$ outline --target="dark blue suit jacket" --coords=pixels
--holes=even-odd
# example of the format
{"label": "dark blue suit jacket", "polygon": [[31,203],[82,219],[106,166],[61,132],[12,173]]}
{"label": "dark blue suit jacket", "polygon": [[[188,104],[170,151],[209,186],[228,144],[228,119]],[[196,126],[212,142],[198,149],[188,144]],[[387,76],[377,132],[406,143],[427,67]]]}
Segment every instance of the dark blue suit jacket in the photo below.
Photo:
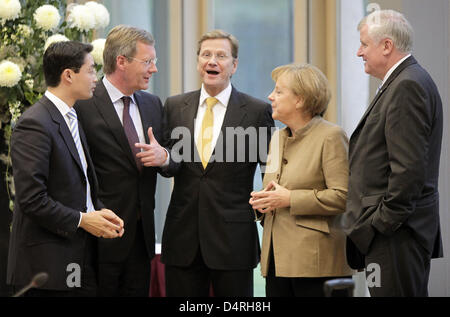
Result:
{"label": "dark blue suit jacket", "polygon": [[[11,143],[11,154],[16,194],[8,262],[7,283],[19,286],[27,285],[36,273],[47,272],[50,276],[43,289],[68,290],[66,280],[71,271],[67,271],[69,263],[79,264],[83,273],[86,241],[90,234],[78,227],[81,211],[86,211],[86,180],[75,144],[70,131],[62,115],[53,103],[45,96],[21,116],[12,134]],[[104,206],[97,199],[98,185],[83,130],[80,127],[80,137],[84,150],[88,166],[88,174],[94,208],[99,209]]]}
{"label": "dark blue suit jacket", "polygon": [[[98,82],[93,98],[88,100],[78,101],[75,106],[80,121],[84,129],[99,183],[99,197],[107,208],[115,212],[124,222],[125,234],[119,239],[99,239],[99,261],[105,263],[119,263],[125,260],[135,240],[136,228],[139,212],[141,216],[145,243],[149,258],[154,257],[155,239],[154,216],[156,181],[159,168],[151,167],[143,167],[141,173],[139,172],[120,120],[103,83]],[[158,97],[143,91],[137,91],[134,95],[139,109],[146,143],[149,143],[147,131],[151,126],[155,137],[160,143],[162,136],[162,103]]]}
{"label": "dark blue suit jacket", "polygon": [[[165,105],[165,145],[172,149],[170,166],[166,169],[166,176],[174,176],[174,186],[163,232],[162,251],[162,260],[166,265],[185,266],[191,265],[200,247],[204,261],[209,268],[220,270],[245,270],[254,268],[258,264],[260,254],[259,243],[254,213],[249,202],[253,185],[255,170],[258,163],[265,163],[264,157],[267,153],[271,135],[271,128],[275,125],[271,115],[272,110],[269,104],[240,92],[233,87],[221,130],[223,138],[219,137],[209,164],[204,170],[194,140],[194,121],[196,117],[200,95],[200,90],[168,98]],[[264,141],[259,138],[250,142],[247,136],[244,147],[238,147],[239,142],[236,137],[230,137],[229,129],[239,127],[243,131],[249,128],[263,129],[267,137]],[[176,155],[175,151],[187,158],[179,162],[174,161]],[[175,128],[183,128],[187,135],[175,134]],[[182,141],[186,146],[179,151],[176,149]],[[223,160],[214,160],[222,154]]]}

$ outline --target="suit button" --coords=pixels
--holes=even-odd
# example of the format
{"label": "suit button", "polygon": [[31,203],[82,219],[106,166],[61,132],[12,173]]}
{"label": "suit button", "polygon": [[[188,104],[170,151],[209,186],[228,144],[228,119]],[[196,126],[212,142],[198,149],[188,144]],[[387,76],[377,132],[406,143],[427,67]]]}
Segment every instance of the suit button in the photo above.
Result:
{"label": "suit button", "polygon": [[288,160],[284,158],[283,157],[283,162],[282,160],[283,164],[286,164],[284,165],[288,164]]}

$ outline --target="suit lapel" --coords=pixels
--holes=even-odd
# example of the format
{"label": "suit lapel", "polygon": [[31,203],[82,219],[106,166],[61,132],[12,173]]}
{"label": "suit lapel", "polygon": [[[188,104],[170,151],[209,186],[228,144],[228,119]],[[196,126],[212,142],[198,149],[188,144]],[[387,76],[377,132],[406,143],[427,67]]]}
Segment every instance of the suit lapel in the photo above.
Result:
{"label": "suit lapel", "polygon": [[59,132],[61,135],[72,156],[76,162],[82,172],[83,170],[79,154],[74,142],[73,137],[65,120],[58,109],[56,107],[46,96],[43,96],[41,100],[49,112],[54,122],[59,125]]}
{"label": "suit lapel", "polygon": [[[226,128],[231,127],[233,128],[241,126],[242,121],[247,114],[247,111],[245,103],[242,99],[239,92],[232,86],[232,91],[230,97],[221,129],[220,135],[216,143],[211,158],[215,155],[216,150],[218,147],[222,147],[221,151],[226,148],[223,145],[226,140]],[[206,173],[213,167],[215,162],[210,160],[206,168],[205,173]],[[224,157],[227,153],[223,153]],[[230,148],[226,150],[231,150]]]}
{"label": "suit lapel", "polygon": [[94,93],[95,98],[93,100],[94,104],[98,109],[104,120],[117,142],[120,146],[132,165],[137,169],[135,161],[126,136],[122,125],[109,95],[101,80],[97,85],[97,87]]}
{"label": "suit lapel", "polygon": [[143,106],[144,102],[140,95],[136,92],[134,95],[140,115],[143,129],[144,137],[147,144],[149,144],[149,140],[147,130],[148,132],[148,128],[153,126],[152,118],[153,118],[152,114],[151,113],[151,107],[147,107]]}
{"label": "suit lapel", "polygon": [[194,163],[199,169],[204,170],[201,161],[200,156],[198,152],[195,140],[195,121],[197,114],[199,103],[200,93],[200,89],[191,94],[185,99],[184,103],[180,109],[180,118],[183,118],[182,122],[187,128],[190,131],[192,148],[191,150],[193,159],[194,159]]}
{"label": "suit lapel", "polygon": [[413,56],[408,57],[404,62],[399,65],[389,77],[387,81],[382,86],[379,91],[374,98],[359,122],[352,136],[363,126],[368,116],[382,95],[388,88],[390,85],[401,72],[407,67],[413,64],[416,64],[417,62]]}

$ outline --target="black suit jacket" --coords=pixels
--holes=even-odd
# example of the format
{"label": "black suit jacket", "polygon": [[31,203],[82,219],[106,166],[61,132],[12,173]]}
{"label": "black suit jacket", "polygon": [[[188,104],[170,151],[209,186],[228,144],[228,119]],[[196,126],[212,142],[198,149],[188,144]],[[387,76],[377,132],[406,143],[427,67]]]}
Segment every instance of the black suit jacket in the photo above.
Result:
{"label": "black suit jacket", "polygon": [[[86,180],[77,150],[70,131],[62,115],[53,103],[45,96],[21,116],[13,132],[11,140],[11,154],[16,192],[8,262],[7,282],[11,284],[21,286],[28,284],[33,276],[40,272],[48,272],[49,278],[43,289],[68,290],[66,279],[72,270],[67,271],[69,263],[79,264],[82,272],[85,254],[85,248],[89,234],[78,226],[81,211],[86,211]],[[104,206],[97,199],[98,185],[83,130],[79,128],[80,136],[88,166],[88,175],[94,207],[98,210]]]}
{"label": "black suit jacket", "polygon": [[[137,167],[120,120],[103,83],[98,82],[93,98],[85,101],[78,101],[75,107],[87,138],[99,183],[99,197],[105,205],[123,219],[125,232],[121,239],[99,239],[99,261],[103,263],[119,263],[125,260],[134,242],[137,224],[138,213],[141,213],[143,230],[148,254],[151,259],[154,255],[155,237],[154,221],[155,193],[158,168],[150,167],[143,167],[140,173]],[[149,127],[153,127],[153,133],[156,139],[161,143],[162,131],[162,103],[158,97],[142,91],[136,91],[134,96],[138,106],[143,126],[146,143],[149,143],[147,131]]]}
{"label": "black suit jacket", "polygon": [[[255,156],[258,152],[266,156],[271,134],[271,129],[274,125],[270,105],[240,92],[233,88],[222,126],[221,134],[223,138],[219,137],[210,161],[205,170],[199,157],[194,140],[194,120],[196,116],[200,97],[200,90],[168,98],[165,105],[165,138],[167,147],[171,148],[171,161],[165,176],[174,176],[174,186],[165,222],[162,243],[162,262],[169,265],[186,266],[191,264],[200,247],[205,264],[211,269],[228,270],[237,270],[254,268],[259,261],[259,243],[254,214],[248,202],[253,188],[253,180],[257,163],[263,163],[262,156]],[[237,139],[233,138],[234,144],[225,142],[230,135],[230,129],[235,127],[263,129],[268,137],[259,144],[246,142],[245,146],[237,150],[238,144]],[[213,156],[220,156],[220,152],[228,155],[228,162],[219,162],[214,160]],[[176,162],[176,152],[185,156],[184,160]],[[179,133],[180,129],[184,129],[184,137]],[[181,143],[185,145],[179,152]],[[240,155],[241,161],[236,162]]]}
{"label": "black suit jacket", "polygon": [[350,247],[355,246],[348,254],[350,263],[357,258],[358,251],[365,255],[369,252],[371,243],[376,233],[391,236],[401,225],[410,228],[415,239],[434,257],[442,257],[442,249],[439,218],[438,178],[443,124],[442,104],[437,88],[428,73],[411,56],[398,66],[382,87],[365,113],[350,139],[349,156],[350,172],[346,219],[349,225],[346,231],[350,239]]}

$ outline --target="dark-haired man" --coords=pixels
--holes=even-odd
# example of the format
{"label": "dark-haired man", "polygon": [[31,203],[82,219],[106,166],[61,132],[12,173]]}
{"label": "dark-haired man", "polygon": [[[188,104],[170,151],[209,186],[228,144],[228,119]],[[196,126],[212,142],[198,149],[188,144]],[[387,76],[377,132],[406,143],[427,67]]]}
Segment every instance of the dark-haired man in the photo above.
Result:
{"label": "dark-haired man", "polygon": [[41,289],[32,289],[26,294],[32,296],[96,296],[96,252],[95,243],[96,237],[111,238],[121,237],[124,233],[122,220],[110,210],[104,209],[102,204],[97,198],[97,181],[83,131],[78,125],[77,115],[73,107],[76,100],[91,98],[97,80],[90,45],[72,41],[53,43],[46,51],[43,58],[44,75],[48,88],[44,96],[21,116],[13,132],[11,140],[11,154],[16,192],[15,204],[8,262],[7,282],[18,288],[26,286],[37,273],[46,272],[49,277]]}

